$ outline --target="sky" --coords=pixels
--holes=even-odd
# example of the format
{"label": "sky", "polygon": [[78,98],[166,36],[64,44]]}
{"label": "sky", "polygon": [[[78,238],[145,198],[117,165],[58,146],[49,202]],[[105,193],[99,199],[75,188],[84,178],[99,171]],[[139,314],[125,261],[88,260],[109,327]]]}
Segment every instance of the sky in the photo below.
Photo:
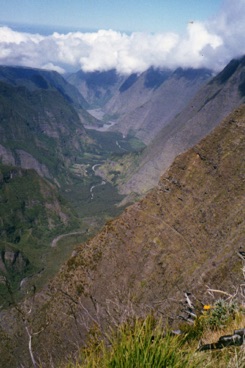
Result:
{"label": "sky", "polygon": [[223,0],[0,0],[1,10],[0,21],[5,21],[15,23],[34,24],[72,28],[92,30],[105,29],[112,29],[117,31],[142,32],[183,31],[188,21],[196,19],[200,20],[204,20],[213,15],[218,10]]}
{"label": "sky", "polygon": [[142,72],[151,66],[156,68],[203,67],[209,68],[217,72],[223,68],[232,58],[245,54],[245,0],[118,0],[0,0],[0,65],[18,65],[57,70],[62,73],[81,69],[87,71],[117,69],[118,73],[127,74],[135,72]]}

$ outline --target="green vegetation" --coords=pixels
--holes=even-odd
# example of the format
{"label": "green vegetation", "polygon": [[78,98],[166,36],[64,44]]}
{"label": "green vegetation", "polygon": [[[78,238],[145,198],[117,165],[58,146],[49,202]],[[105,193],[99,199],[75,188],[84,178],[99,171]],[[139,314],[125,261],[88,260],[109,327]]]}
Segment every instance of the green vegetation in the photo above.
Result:
{"label": "green vegetation", "polygon": [[204,324],[210,328],[211,330],[215,330],[224,328],[232,322],[236,315],[239,311],[239,308],[237,303],[232,301],[228,302],[222,299],[218,299],[210,309],[206,315],[204,315]]}
{"label": "green vegetation", "polygon": [[[95,176],[93,180],[90,179],[86,181],[81,186],[81,181],[74,179],[72,188],[70,188],[63,192],[63,196],[71,203],[81,219],[93,216],[101,218],[108,219],[108,217],[115,216],[119,214],[119,209],[114,205],[124,198],[122,195],[118,194],[117,190],[114,186],[109,183],[104,184],[106,185],[101,185],[101,179]],[[95,187],[93,190],[93,200],[91,197],[90,189],[93,184]]]}
{"label": "green vegetation", "polygon": [[108,157],[108,154],[117,154],[122,155],[126,153],[135,152],[141,151],[145,146],[140,140],[135,137],[131,136],[130,135],[124,138],[122,134],[118,132],[102,132],[94,130],[88,130],[87,132],[90,137],[94,140],[95,144],[94,146],[91,145],[93,148],[93,153],[98,153],[103,156]]}
{"label": "green vegetation", "polygon": [[165,367],[197,367],[196,362],[192,365],[189,353],[184,354],[182,350],[183,342],[181,339],[167,335],[163,338],[163,330],[161,326],[152,316],[148,316],[145,320],[136,319],[133,323],[127,323],[120,326],[116,331],[112,331],[107,337],[107,341],[98,341],[94,332],[89,341],[87,347],[82,350],[81,359],[84,362],[78,367],[102,367],[123,367],[127,368],[138,367],[152,367],[156,368]]}
{"label": "green vegetation", "polygon": [[[123,139],[121,134],[91,131],[87,134],[83,131],[78,118],[73,109],[63,101],[61,96],[53,90],[44,91],[40,90],[31,93],[23,87],[15,88],[0,81],[0,116],[3,133],[0,139],[0,143],[10,151],[14,159],[18,158],[18,150],[22,150],[27,155],[24,159],[28,161],[30,157],[38,173],[48,177],[49,181],[44,180],[33,170],[26,170],[4,165],[0,166],[0,229],[1,239],[0,246],[2,267],[1,272],[8,280],[14,293],[21,295],[19,288],[21,280],[26,279],[40,286],[58,270],[60,266],[70,254],[76,244],[83,241],[102,226],[108,219],[119,214],[120,210],[114,205],[122,200],[123,196],[119,195],[116,187],[111,182],[100,186],[102,179],[92,171],[93,165],[100,164],[108,159],[112,154],[125,155],[126,149],[130,152],[141,147],[140,143],[133,139]],[[65,241],[59,241],[59,250],[55,250],[50,247],[51,242],[56,236],[75,231],[85,231],[89,229],[93,229],[85,235],[67,238],[66,245],[60,246]],[[4,254],[8,255],[10,250],[13,254],[21,254],[22,266],[17,267],[5,261]],[[8,304],[6,285],[0,283],[0,298],[4,300],[4,305]],[[119,139],[126,148],[120,148],[117,143]],[[54,177],[59,186],[52,184]],[[94,185],[93,198],[90,191]],[[87,222],[87,218],[91,219],[91,225]],[[15,263],[15,255],[11,263]]]}
{"label": "green vegetation", "polygon": [[[119,194],[116,186],[118,177],[123,178],[123,173],[128,167],[129,163],[132,165],[137,158],[138,153],[144,148],[144,144],[136,138],[129,136],[124,139],[121,133],[111,132],[101,132],[94,130],[87,131],[92,143],[89,144],[81,155],[76,157],[76,164],[70,167],[71,171],[69,176],[70,180],[68,183],[63,183],[61,191],[63,196],[72,204],[80,218],[95,216],[99,219],[103,218],[105,221],[119,214],[122,210],[122,207],[120,210],[114,205],[121,201],[125,197]],[[110,174],[106,173],[100,172],[101,177],[97,175],[91,168],[95,165],[106,168],[105,171],[111,171],[111,163],[115,164],[119,169]],[[90,190],[92,186],[95,186],[92,200]],[[105,185],[101,185],[102,179],[106,180]]]}
{"label": "green vegetation", "polygon": [[[13,292],[20,292],[20,281],[26,278],[32,278],[34,274],[43,273],[52,274],[55,267],[56,271],[65,258],[60,255],[58,261],[54,262],[55,266],[50,269],[48,265],[57,255],[50,245],[54,237],[65,232],[69,233],[74,229],[79,228],[79,222],[74,212],[68,203],[62,199],[56,189],[46,181],[40,178],[34,170],[25,170],[0,164],[0,234],[1,238],[0,243],[0,272],[7,280]],[[8,303],[8,291],[3,281],[0,285],[0,303]],[[62,250],[67,256],[67,251]]]}
{"label": "green vegetation", "polygon": [[59,93],[52,90],[38,90],[32,93],[22,87],[15,88],[9,85],[0,82],[0,110],[1,132],[0,143],[12,152],[14,157],[18,156],[16,150],[23,150],[33,157],[40,164],[45,165],[51,177],[67,177],[66,171],[70,160],[75,158],[76,155],[82,151],[82,141],[77,134],[83,131],[78,117],[74,110],[62,97]]}
{"label": "green vegetation", "polygon": [[[21,82],[18,86],[0,81],[0,115],[1,129],[0,144],[3,148],[2,160],[18,167],[31,167],[35,170],[25,170],[9,165],[0,165],[0,250],[0,272],[6,277],[13,292],[21,296],[20,284],[23,279],[40,286],[58,270],[60,266],[70,254],[76,244],[83,241],[102,226],[107,220],[121,212],[115,205],[123,199],[113,182],[101,185],[102,178],[94,174],[93,166],[104,162],[115,154],[121,157],[129,152],[141,149],[142,145],[137,139],[129,138],[124,139],[120,133],[112,133],[92,131],[85,131],[74,108],[59,90],[51,87],[41,79],[35,80],[38,84],[29,89],[29,81],[25,79],[25,74],[30,72],[23,69]],[[53,239],[59,235],[75,231],[83,234],[69,237],[59,241],[59,250],[49,247]],[[0,281],[0,305],[3,298],[4,306],[8,304],[6,285]],[[88,119],[89,115],[80,109],[80,114]],[[90,195],[93,186],[93,197]],[[8,76],[10,80],[12,70]]]}
{"label": "green vegetation", "polygon": [[[81,351],[79,359],[80,363],[67,365],[66,368],[132,368],[161,367],[182,368],[186,367],[190,368],[205,367],[231,368],[235,367],[240,368],[244,367],[245,361],[245,354],[244,347],[231,347],[208,352],[199,352],[198,347],[202,339],[209,340],[210,342],[215,341],[217,337],[231,332],[233,333],[233,329],[240,327],[245,320],[245,316],[244,311],[230,312],[230,318],[224,330],[224,326],[213,332],[212,328],[213,326],[212,319],[215,314],[220,312],[221,301],[219,299],[215,304],[210,314],[206,312],[193,323],[195,324],[182,326],[182,334],[177,336],[172,334],[170,331],[166,333],[161,321],[157,320],[153,315],[149,315],[144,319],[135,319],[121,325],[116,329],[111,329],[109,333],[104,336],[98,327],[94,326],[91,330],[86,346]],[[222,314],[217,318],[220,327],[222,324]],[[227,307],[229,303],[222,301],[222,305]]]}

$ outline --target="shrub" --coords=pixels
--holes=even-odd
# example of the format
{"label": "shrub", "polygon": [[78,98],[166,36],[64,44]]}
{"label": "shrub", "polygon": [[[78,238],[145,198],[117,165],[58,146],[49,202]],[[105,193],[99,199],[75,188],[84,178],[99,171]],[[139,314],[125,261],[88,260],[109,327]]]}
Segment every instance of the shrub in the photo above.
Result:
{"label": "shrub", "polygon": [[211,329],[212,330],[216,330],[227,326],[227,324],[231,322],[235,317],[236,312],[238,312],[238,306],[236,302],[234,301],[226,301],[222,299],[218,299],[214,304],[212,308],[211,308],[205,312],[204,313],[204,317],[207,317],[203,320],[205,321],[205,325]]}

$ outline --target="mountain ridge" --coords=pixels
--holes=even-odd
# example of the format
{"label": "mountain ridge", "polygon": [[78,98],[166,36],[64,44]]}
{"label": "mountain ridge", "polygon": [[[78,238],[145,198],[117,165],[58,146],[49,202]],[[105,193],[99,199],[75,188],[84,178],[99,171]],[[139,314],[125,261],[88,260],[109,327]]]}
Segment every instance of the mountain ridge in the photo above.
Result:
{"label": "mountain ridge", "polygon": [[88,103],[84,98],[73,85],[69,84],[58,72],[54,71],[35,68],[28,67],[14,66],[8,66],[0,65],[0,80],[14,86],[23,86],[31,91],[35,91],[37,89],[43,89],[47,90],[52,88],[60,92],[67,101],[72,103],[75,107],[80,108],[88,108]]}
{"label": "mountain ridge", "polygon": [[84,72],[81,70],[75,73],[68,75],[67,78],[68,82],[75,86],[79,91],[86,99],[91,106],[96,108],[100,107],[106,103],[112,96],[115,90],[125,81],[126,77],[119,75],[115,69],[112,69],[108,71],[104,71]]}
{"label": "mountain ridge", "polygon": [[[70,136],[70,140],[73,140],[72,152],[81,145],[78,136],[86,136],[85,131],[75,111],[64,99],[58,92],[52,90],[44,91],[42,89],[32,92],[23,86],[16,87],[4,82],[0,82],[1,102],[0,110],[1,118],[1,138],[0,138],[2,157],[6,152],[5,163],[17,165],[29,161],[26,168],[33,168],[38,170],[40,174],[45,174],[48,178],[53,165],[50,160],[51,158],[48,152],[49,148],[53,151],[56,149],[60,159],[68,161],[68,156],[65,160],[64,154],[61,150],[61,146],[72,144],[61,139],[65,136]],[[43,150],[46,154],[41,157],[39,151]],[[70,122],[66,127],[63,122]],[[31,155],[33,166],[31,163],[31,158],[26,155]],[[23,155],[25,150],[26,156]],[[11,105],[14,104],[14,109]]]}
{"label": "mountain ridge", "polygon": [[212,73],[209,69],[186,69],[179,68],[173,71],[169,69],[156,69],[152,67],[142,73],[134,73],[130,75],[118,75],[114,69],[106,72],[93,72],[87,73],[80,71],[68,76],[67,80],[75,86],[87,98],[91,105],[91,115],[94,109],[99,110],[102,121],[108,122],[113,122],[112,127],[108,130],[115,131],[119,131],[125,136],[129,134],[135,136],[147,144],[155,137],[160,129],[172,118],[177,114],[194,95],[202,84],[211,77]]}
{"label": "mountain ridge", "polygon": [[[145,192],[151,188],[157,181],[160,176],[168,167],[177,155],[186,150],[196,143],[206,135],[228,114],[237,106],[245,101],[244,84],[244,62],[245,56],[235,61],[231,61],[223,71],[201,88],[187,106],[160,131],[155,139],[148,145],[138,163],[138,167],[136,171],[127,175],[126,184],[120,184],[122,193],[128,193],[132,191],[139,192]],[[234,62],[236,67],[231,74],[226,72]],[[222,75],[227,75],[226,80],[221,84]]]}
{"label": "mountain ridge", "polygon": [[117,94],[106,104],[104,108],[107,113],[111,112],[120,115],[111,129],[120,131],[126,136],[129,132],[133,134],[143,141],[145,144],[149,144],[157,135],[162,128],[178,113],[184,108],[187,103],[195,94],[198,90],[211,76],[211,71],[204,69],[185,69],[179,68],[174,71],[168,70],[154,70],[150,69],[140,75],[132,87],[123,93]]}

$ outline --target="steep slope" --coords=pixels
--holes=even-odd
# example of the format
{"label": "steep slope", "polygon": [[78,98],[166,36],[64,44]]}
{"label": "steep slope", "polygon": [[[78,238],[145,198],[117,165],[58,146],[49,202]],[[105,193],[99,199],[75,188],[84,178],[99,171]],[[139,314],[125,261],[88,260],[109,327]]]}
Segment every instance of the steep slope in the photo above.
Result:
{"label": "steep slope", "polygon": [[179,112],[194,95],[200,87],[207,79],[211,77],[211,71],[204,69],[190,69],[184,70],[180,68],[175,71],[150,68],[145,72],[140,74],[134,73],[128,76],[118,75],[114,69],[106,72],[97,72],[87,73],[80,71],[67,77],[68,81],[78,88],[78,89],[90,103],[93,110],[90,110],[93,115],[105,121],[109,121],[113,122],[111,130],[121,132],[125,136],[129,134],[137,137],[145,143],[149,143],[157,134],[160,129]]}
{"label": "steep slope", "polygon": [[[46,291],[36,296],[36,303],[25,322],[31,332],[41,332],[33,337],[33,352],[43,362],[58,362],[71,354],[84,339],[91,326],[95,326],[92,333],[96,333],[96,324],[103,328],[109,323],[117,323],[130,311],[140,315],[146,310],[154,309],[170,321],[175,318],[184,292],[188,291],[207,303],[206,286],[232,292],[244,281],[241,269],[242,263],[236,252],[244,251],[245,209],[244,183],[245,175],[244,159],[245,143],[245,104],[227,118],[206,138],[187,152],[177,157],[174,163],[162,177],[157,187],[147,194],[144,199],[128,208],[120,217],[108,223],[98,235],[78,248]],[[28,360],[28,336],[23,335],[19,340],[16,349],[11,342],[11,337],[24,327],[18,315],[9,317],[4,313],[4,321],[1,325],[1,334],[14,351],[12,365]],[[4,343],[2,351],[6,353]]]}
{"label": "steep slope", "polygon": [[58,72],[25,67],[0,66],[0,80],[14,86],[22,86],[26,87],[29,91],[36,91],[37,89],[41,89],[48,90],[52,89],[57,91],[65,98],[67,102],[71,103],[77,108],[87,108],[88,104],[84,98],[73,85],[69,84]]}
{"label": "steep slope", "polygon": [[196,143],[213,129],[219,122],[222,119],[238,105],[244,102],[245,98],[245,92],[244,88],[245,78],[245,57],[240,59],[231,61],[223,71],[210,81],[207,85],[203,86],[200,90],[185,108],[159,132],[157,136],[146,149],[142,157],[140,158],[136,172],[131,173],[125,181],[126,184],[122,186],[122,193],[128,193],[134,191],[140,193],[144,192],[151,188],[158,180],[160,176],[167,168],[178,154],[184,151]]}
{"label": "steep slope", "polygon": [[[15,296],[23,296],[21,288],[22,283],[28,284],[35,279],[38,287],[49,277],[54,274],[70,252],[69,247],[61,247],[64,255],[51,249],[51,242],[56,236],[80,229],[80,223],[71,205],[61,197],[63,186],[74,184],[71,168],[77,156],[81,155],[89,139],[71,102],[53,84],[52,73],[22,68],[8,68],[0,67],[1,74],[8,82],[0,81],[0,200],[1,204],[0,215],[0,269],[5,281],[1,280],[0,291],[1,306],[7,307],[9,299],[7,297],[8,284]],[[50,74],[52,79],[48,85]],[[55,74],[55,80],[60,79]]]}
{"label": "steep slope", "polygon": [[[57,235],[64,232],[71,232],[74,228],[78,228],[79,224],[75,214],[70,205],[61,198],[56,187],[39,176],[36,171],[23,169],[0,164],[0,273],[0,303],[2,307],[6,307],[11,299],[8,293],[9,286],[16,298],[22,294],[22,290],[27,282],[28,278],[34,282],[35,275],[37,284],[42,272],[42,278],[53,275],[59,264],[65,260],[65,257],[57,258],[57,252],[51,249],[50,245],[53,238]],[[50,268],[47,264],[56,257],[57,266]]]}
{"label": "steep slope", "polygon": [[86,99],[91,106],[91,107],[96,108],[100,107],[106,103],[113,95],[123,82],[125,77],[118,75],[115,69],[110,70],[102,72],[98,71],[92,72],[84,72],[81,70],[76,73],[72,74],[67,77],[68,82],[75,86]]}
{"label": "steep slope", "polygon": [[139,74],[134,73],[126,77],[125,79],[118,89],[104,107],[104,110],[109,114],[116,114],[120,117],[122,115],[128,114],[132,112],[136,109],[143,106],[145,103],[151,99],[154,92],[163,82],[169,78],[172,73],[170,70],[158,70],[151,68],[146,71],[146,72]]}
{"label": "steep slope", "polygon": [[89,107],[88,103],[77,89],[76,87],[69,83],[58,73],[54,71],[32,68],[27,67],[9,66],[0,66],[0,81],[2,81],[13,86],[18,87],[22,86],[27,88],[31,92],[43,90],[43,92],[54,92],[60,94],[65,100],[66,104],[69,104],[73,106],[79,114],[80,119],[83,124],[98,124],[98,120],[96,119],[85,110]]}
{"label": "steep slope", "polygon": [[[0,82],[0,152],[2,160],[5,164],[9,164],[18,166],[29,169],[35,169],[39,175],[50,178],[64,174],[64,165],[69,165],[71,159],[82,150],[83,145],[86,140],[86,134],[78,116],[74,109],[64,98],[60,93],[54,90],[48,90],[38,89],[34,91],[30,91],[25,87],[14,87],[4,82]],[[54,156],[56,159],[54,163]]]}
{"label": "steep slope", "polygon": [[108,103],[105,107],[107,114],[111,111],[117,114],[119,117],[112,129],[120,131],[125,135],[129,133],[135,135],[145,143],[148,144],[156,137],[159,131],[175,117],[175,115],[181,111],[204,83],[211,77],[211,71],[204,69],[185,69],[180,68],[175,71],[150,69],[137,78],[133,85],[124,88],[120,87],[119,91]]}

